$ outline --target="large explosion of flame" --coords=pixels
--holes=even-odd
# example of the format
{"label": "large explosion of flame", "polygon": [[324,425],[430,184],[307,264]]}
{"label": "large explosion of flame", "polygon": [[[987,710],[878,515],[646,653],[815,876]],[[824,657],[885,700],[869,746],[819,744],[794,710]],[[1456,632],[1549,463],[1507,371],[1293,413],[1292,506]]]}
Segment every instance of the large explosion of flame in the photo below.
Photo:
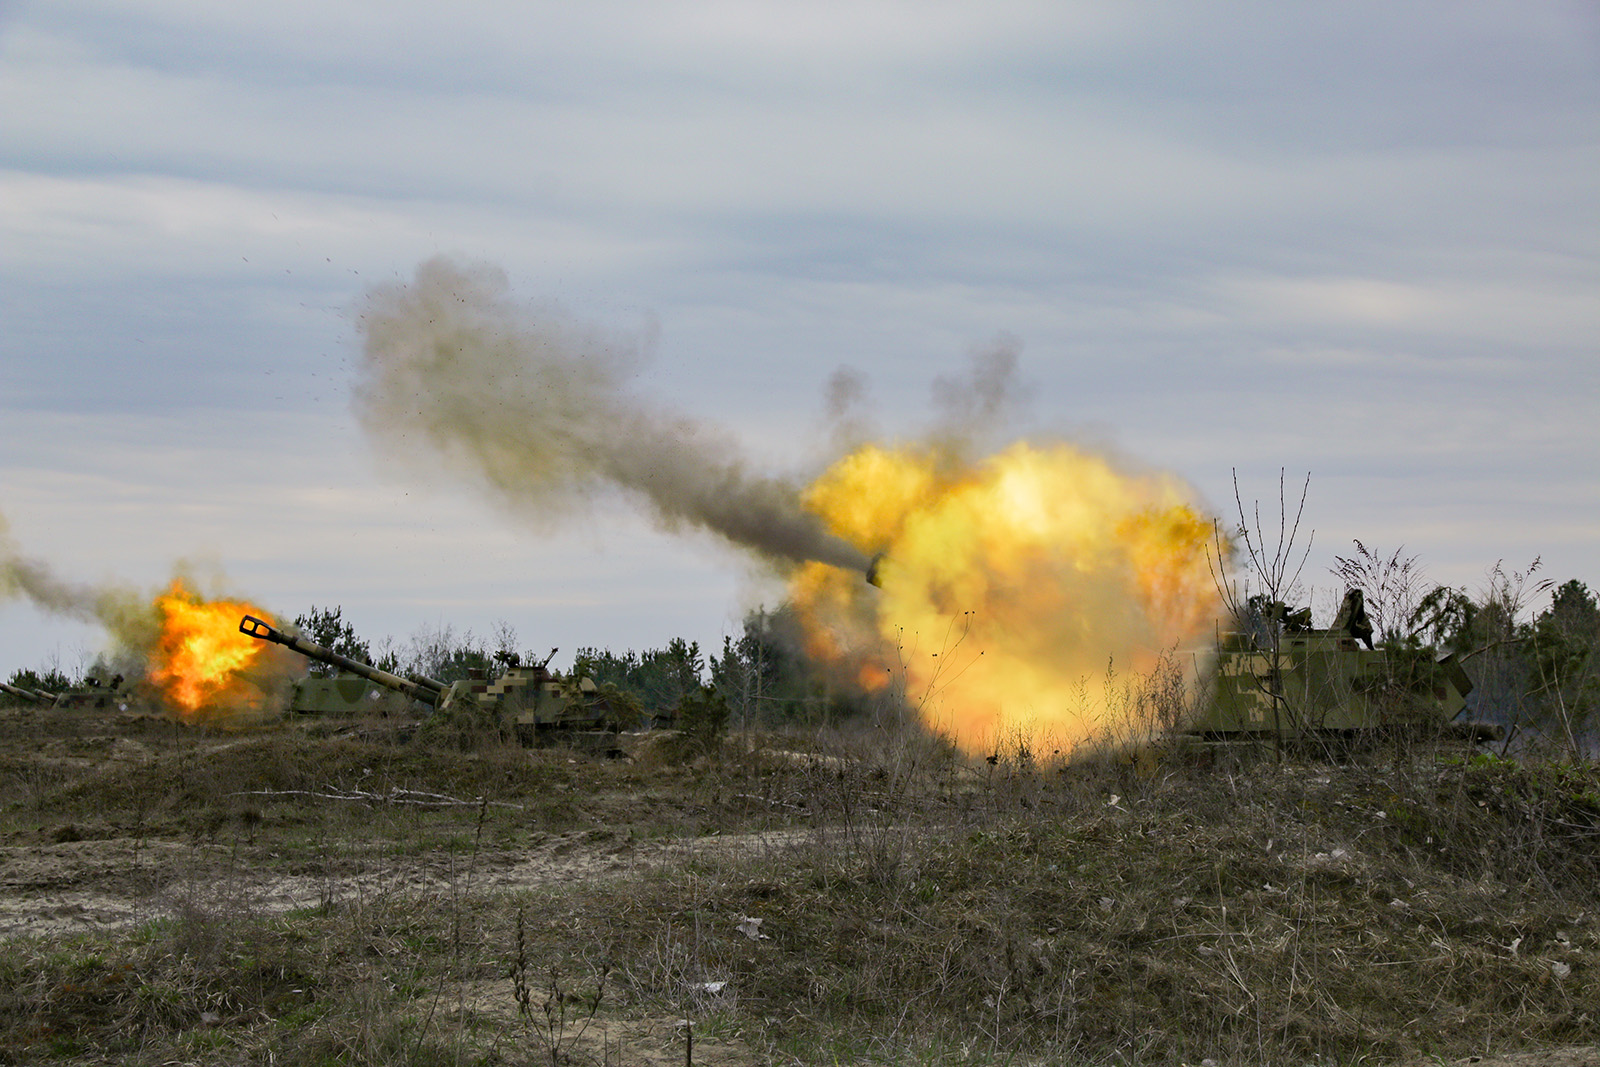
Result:
{"label": "large explosion of flame", "polygon": [[[631,394],[627,381],[644,345],[581,324],[557,308],[516,303],[500,270],[435,259],[420,265],[413,283],[374,288],[361,311],[365,353],[355,411],[371,435],[403,456],[443,460],[518,514],[546,522],[605,487],[637,498],[668,530],[703,529],[756,554],[786,579],[805,627],[809,654],[868,692],[890,691],[970,753],[1013,741],[1071,751],[1087,742],[1123,742],[1160,724],[1130,720],[1149,711],[1125,684],[1172,664],[1191,665],[1205,647],[1221,605],[1206,558],[1213,528],[1191,491],[1172,475],[1127,471],[1103,457],[1060,441],[1020,441],[977,456],[965,432],[935,434],[919,445],[858,445],[809,482],[754,472],[726,436]],[[0,522],[0,597],[22,594],[40,607],[102,622],[176,714],[191,720],[263,709],[261,674],[282,669],[258,642],[238,632],[239,618],[262,610],[242,601],[201,599],[179,580],[153,601],[125,588],[67,584],[12,549]],[[992,422],[1003,409],[1014,350],[1003,344],[981,361],[971,382],[936,382],[936,394],[961,423]],[[831,387],[847,393],[852,380],[837,375]]]}
{"label": "large explosion of flame", "polygon": [[1012,742],[1067,752],[1087,742],[1128,741],[1159,724],[1128,721],[1153,711],[1115,677],[1147,679],[1176,652],[1189,662],[1207,642],[1220,606],[1207,557],[1213,528],[1182,484],[1170,475],[1122,473],[1106,459],[1066,444],[1018,442],[982,459],[960,463],[943,448],[862,446],[836,463],[807,489],[805,500],[838,535],[868,552],[881,552],[873,589],[855,576],[812,562],[791,578],[792,595],[808,630],[810,652],[823,661],[845,665],[865,689],[895,688],[929,725],[948,733],[965,752],[984,752]]}
{"label": "large explosion of flame", "polygon": [[140,676],[147,687],[171,712],[187,722],[217,724],[237,722],[269,710],[271,696],[289,665],[259,642],[239,632],[239,622],[246,613],[268,618],[264,610],[247,602],[225,598],[209,599],[193,591],[191,580],[176,576],[164,592],[151,597],[128,585],[116,583],[78,583],[62,579],[45,562],[23,556],[9,537],[4,518],[0,515],[0,601],[15,597],[25,599],[41,610],[101,625],[113,641],[109,654],[111,668]]}
{"label": "large explosion of flame", "polygon": [[[1192,492],[1173,476],[1131,472],[1066,442],[1021,442],[973,459],[964,433],[939,433],[922,446],[859,446],[811,481],[754,473],[725,435],[650,403],[627,387],[644,345],[585,326],[557,307],[516,302],[501,270],[435,258],[420,265],[412,282],[374,288],[360,310],[365,355],[354,408],[371,437],[400,457],[445,463],[516,514],[544,523],[607,487],[636,498],[668,530],[703,529],[757,555],[785,578],[806,623],[810,653],[871,690],[899,680],[906,701],[970,752],[1016,738],[1069,750],[1087,741],[1127,739],[1133,702],[1116,695],[1107,675],[1138,676],[1207,645],[1219,600],[1205,559],[1213,528]],[[1004,376],[1015,353],[1002,344],[969,383],[936,383],[936,393],[960,420],[995,420],[1005,403]],[[882,553],[875,589],[863,580],[871,557]],[[851,380],[836,376],[833,387],[848,393]]]}
{"label": "large explosion of flame", "polygon": [[267,698],[257,677],[267,646],[240,631],[240,620],[247,614],[265,618],[261,609],[245,601],[203,600],[175,578],[167,592],[157,597],[155,603],[161,626],[148,660],[147,679],[159,689],[170,706],[187,721],[225,709],[231,716],[262,712]]}

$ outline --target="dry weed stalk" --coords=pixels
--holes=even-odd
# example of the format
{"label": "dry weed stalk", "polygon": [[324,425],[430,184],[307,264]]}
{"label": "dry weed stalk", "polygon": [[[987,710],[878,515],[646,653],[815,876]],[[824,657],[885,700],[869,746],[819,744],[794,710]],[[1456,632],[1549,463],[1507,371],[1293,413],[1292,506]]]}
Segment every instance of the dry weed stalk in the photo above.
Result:
{"label": "dry weed stalk", "polygon": [[535,1039],[552,1067],[558,1067],[582,1039],[593,1022],[603,1000],[610,971],[609,965],[604,965],[594,979],[593,991],[587,994],[564,987],[558,966],[551,963],[544,997],[535,1015],[532,991],[528,983],[528,961],[524,912],[519,906],[516,919],[516,952],[511,973],[514,999],[525,1031]]}

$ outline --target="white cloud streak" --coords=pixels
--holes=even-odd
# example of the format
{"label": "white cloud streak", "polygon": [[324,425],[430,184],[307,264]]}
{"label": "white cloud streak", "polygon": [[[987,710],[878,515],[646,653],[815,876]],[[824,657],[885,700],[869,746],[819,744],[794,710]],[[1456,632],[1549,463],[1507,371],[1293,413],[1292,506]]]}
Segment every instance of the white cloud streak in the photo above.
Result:
{"label": "white cloud streak", "polygon": [[[663,325],[657,358],[642,385],[686,413],[742,429],[752,454],[784,464],[816,439],[821,390],[839,363],[860,368],[887,434],[925,418],[928,383],[1000,330],[1019,335],[1036,425],[1082,432],[1179,471],[1219,501],[1235,465],[1259,483],[1281,466],[1313,470],[1313,501],[1370,543],[1402,543],[1469,576],[1494,559],[1544,554],[1553,572],[1600,579],[1596,548],[1600,287],[1600,22],[1587,2],[1194,6],[1084,3],[653,4],[201,3],[196,0],[53,0],[10,6],[0,21],[0,504],[27,550],[60,549],[65,572],[146,580],[193,550],[242,555],[265,600],[381,600],[378,628],[411,626],[406,605],[468,611],[473,597],[508,597],[477,577],[429,575],[453,545],[504,538],[503,569],[525,551],[537,601],[546,564],[579,575],[600,636],[609,611],[621,642],[646,640],[614,605],[672,602],[686,573],[714,593],[653,614],[662,631],[716,635],[743,579],[639,524],[596,555],[570,544],[549,560],[485,512],[468,524],[417,511],[347,438],[354,334],[347,310],[361,292],[440,252],[505,263],[517,294],[558,297],[588,317],[627,330],[651,314]],[[241,512],[253,496],[302,537],[292,548]],[[22,664],[36,653],[14,610],[0,618]],[[292,469],[333,462],[341,477],[307,490]],[[284,449],[282,466],[232,443],[239,432]],[[88,536],[109,513],[129,536],[111,544]]]}

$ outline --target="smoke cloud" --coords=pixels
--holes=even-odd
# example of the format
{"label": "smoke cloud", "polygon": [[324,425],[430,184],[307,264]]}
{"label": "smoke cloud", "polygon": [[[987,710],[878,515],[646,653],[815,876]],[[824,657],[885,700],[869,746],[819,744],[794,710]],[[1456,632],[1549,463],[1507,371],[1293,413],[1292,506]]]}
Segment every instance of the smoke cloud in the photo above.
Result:
{"label": "smoke cloud", "polygon": [[88,584],[61,579],[46,563],[22,556],[0,515],[0,602],[22,598],[43,612],[100,624],[111,639],[111,651],[98,657],[96,669],[141,676],[148,685],[143,694],[158,694],[172,712],[189,722],[204,721],[214,725],[240,724],[255,717],[282,712],[288,677],[301,667],[294,657],[260,645],[236,632],[243,614],[267,614],[251,603],[207,599],[189,591],[196,587],[222,584],[220,572],[200,581],[180,564],[166,593],[151,596],[123,583]]}
{"label": "smoke cloud", "polygon": [[435,459],[479,482],[500,504],[533,521],[549,521],[569,513],[604,488],[619,488],[645,504],[663,528],[707,530],[780,566],[815,561],[861,571],[869,562],[859,550],[829,533],[800,503],[800,486],[786,479],[750,470],[736,442],[714,429],[654,405],[630,391],[629,383],[642,363],[647,340],[607,334],[556,308],[513,301],[505,275],[498,268],[434,258],[419,265],[412,283],[381,286],[367,293],[360,319],[365,356],[353,406],[370,437],[409,459]]}
{"label": "smoke cloud", "polygon": [[971,447],[1001,432],[1015,418],[1021,399],[1016,370],[1023,343],[1013,335],[1004,332],[969,354],[970,367],[965,377],[936,377],[932,387],[934,406],[940,417],[936,435],[950,445]]}
{"label": "smoke cloud", "polygon": [[42,561],[23,556],[11,536],[4,516],[0,514],[0,600],[24,599],[46,613],[100,624],[111,635],[120,652],[148,648],[160,626],[147,598],[132,587],[115,583],[91,584],[68,581],[58,576]]}

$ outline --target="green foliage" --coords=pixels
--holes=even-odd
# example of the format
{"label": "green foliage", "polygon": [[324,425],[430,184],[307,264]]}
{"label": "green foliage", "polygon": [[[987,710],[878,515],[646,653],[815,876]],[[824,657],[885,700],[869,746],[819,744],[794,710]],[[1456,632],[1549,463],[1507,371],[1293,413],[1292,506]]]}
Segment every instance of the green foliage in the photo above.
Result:
{"label": "green foliage", "polygon": [[644,713],[661,719],[673,715],[686,698],[698,699],[702,687],[709,683],[726,708],[728,724],[742,727],[835,721],[859,714],[863,698],[851,692],[836,693],[823,670],[803,655],[798,620],[792,607],[786,605],[774,611],[758,609],[747,614],[739,638],[725,637],[721,653],[707,660],[697,643],[674,637],[665,648],[621,654],[592,647],[579,648],[574,661],[573,676],[590,678],[603,688],[630,695]]}
{"label": "green foliage", "polygon": [[1411,641],[1420,645],[1456,653],[1464,653],[1470,649],[1478,619],[1479,607],[1465,591],[1440,584],[1423,596],[1408,620]]}
{"label": "green foliage", "polygon": [[43,691],[51,693],[74,687],[77,683],[55,666],[38,671],[27,669],[16,670],[7,681],[11,685],[33,691]]}
{"label": "green foliage", "polygon": [[1596,671],[1596,649],[1600,644],[1600,607],[1594,594],[1581,581],[1569,580],[1557,589],[1549,606],[1537,616],[1526,631],[1545,712],[1575,739],[1596,723],[1596,712],[1600,705],[1600,678]]}
{"label": "green foliage", "polygon": [[657,698],[665,700],[675,698],[679,700],[699,687],[705,668],[705,661],[697,642],[686,642],[681,638],[672,638],[665,650],[653,654],[652,667],[662,680],[662,689]]}
{"label": "green foliage", "polygon": [[1531,628],[1531,637],[1541,675],[1553,684],[1564,687],[1574,683],[1592,685],[1595,681],[1591,667],[1596,644],[1600,637],[1600,608],[1593,593],[1581,581],[1571,580],[1559,587],[1548,608],[1536,617]]}
{"label": "green foliage", "polygon": [[[576,677],[589,677],[599,685],[624,689],[631,673],[637,667],[638,654],[630,650],[625,656],[619,656],[607,650],[591,647],[580,647],[575,654],[572,672]],[[633,692],[630,687],[626,691]]]}
{"label": "green foliage", "polygon": [[729,719],[729,709],[727,699],[712,685],[701,685],[681,697],[675,710],[676,724],[686,735],[706,748],[712,747],[724,735]]}
{"label": "green foliage", "polygon": [[753,725],[812,724],[849,718],[860,713],[863,698],[851,692],[835,694],[825,670],[805,656],[799,621],[792,605],[785,604],[771,612],[763,608],[747,613],[740,638],[725,637],[722,653],[710,663],[711,682],[728,701],[732,721],[746,728]]}
{"label": "green foliage", "polygon": [[446,658],[435,668],[435,672],[431,676],[447,684],[456,681],[476,677],[484,677],[491,673],[493,666],[493,655],[484,645],[464,645],[451,650]]}
{"label": "green foliage", "polygon": [[801,664],[789,650],[789,645],[782,637],[785,618],[781,611],[770,615],[763,610],[750,613],[744,620],[743,632],[737,640],[725,635],[722,654],[711,662],[712,682],[736,710],[740,723],[767,722],[793,717],[791,705],[797,692],[803,692]]}
{"label": "green foliage", "polygon": [[[343,619],[341,605],[328,609],[313,606],[308,612],[296,616],[295,624],[305,638],[347,658],[366,663],[371,663],[370,644],[358,636],[349,622]],[[324,676],[337,673],[337,669],[330,665],[308,660],[309,673]]]}
{"label": "green foliage", "polygon": [[649,650],[641,653],[630,650],[623,656],[591,647],[580,648],[576,654],[572,674],[577,677],[589,677],[602,687],[612,687],[619,692],[629,694],[641,709],[653,715],[665,717],[671,714],[685,695],[698,690],[705,668],[705,661],[697,642],[688,642],[681,638],[673,638],[666,648]]}

